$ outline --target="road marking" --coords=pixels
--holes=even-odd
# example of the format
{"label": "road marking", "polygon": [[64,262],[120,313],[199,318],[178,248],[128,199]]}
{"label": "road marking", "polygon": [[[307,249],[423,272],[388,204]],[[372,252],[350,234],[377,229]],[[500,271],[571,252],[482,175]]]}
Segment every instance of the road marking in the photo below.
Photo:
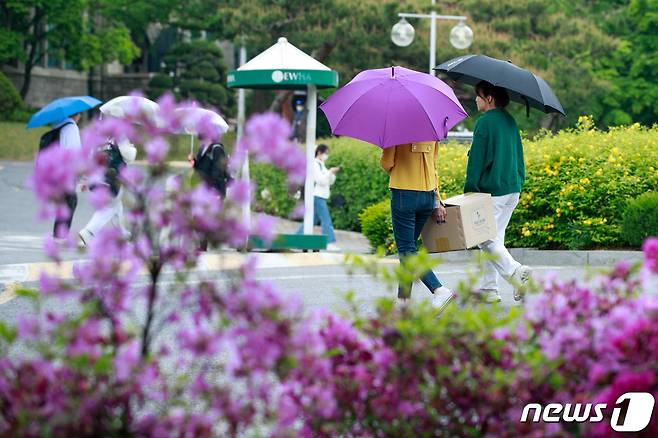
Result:
{"label": "road marking", "polygon": [[13,282],[5,285],[5,289],[0,293],[0,305],[4,304],[16,298],[16,291],[20,286],[20,284],[16,282]]}

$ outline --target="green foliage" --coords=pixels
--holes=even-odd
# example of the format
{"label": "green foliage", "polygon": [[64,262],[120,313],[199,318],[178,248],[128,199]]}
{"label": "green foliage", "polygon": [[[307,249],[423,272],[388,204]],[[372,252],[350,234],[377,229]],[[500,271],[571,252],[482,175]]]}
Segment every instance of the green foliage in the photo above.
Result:
{"label": "green foliage", "polygon": [[[115,60],[128,64],[138,53],[138,49],[133,43],[126,27],[113,15],[103,13],[109,0],[11,0],[3,3],[0,21],[0,65],[13,61],[21,61],[27,66],[25,73],[25,84],[21,92],[22,97],[26,95],[32,68],[40,63],[45,55],[68,61],[80,70],[86,70],[93,66]],[[47,52],[42,49],[47,41]]]}
{"label": "green foliage", "polygon": [[5,119],[9,118],[11,114],[18,110],[22,110],[23,103],[18,92],[8,78],[0,71],[0,119]]}
{"label": "green foliage", "polygon": [[256,185],[256,191],[255,195],[256,203],[255,207],[257,210],[281,217],[289,217],[293,211],[297,201],[287,186],[286,175],[283,171],[269,164],[255,163],[250,166],[250,175],[253,181]]}
{"label": "green foliage", "polygon": [[221,49],[215,43],[210,41],[197,40],[190,42],[183,42],[174,45],[164,58],[165,67],[163,73],[154,76],[150,82],[148,94],[155,99],[167,91],[171,91],[179,99],[193,99],[206,106],[210,106],[220,109],[223,114],[232,112],[234,104],[233,94],[226,87],[226,66],[224,62]]}
{"label": "green foliage", "polygon": [[658,236],[658,192],[650,192],[643,194],[629,202],[624,214],[622,232],[624,239],[633,246],[640,247],[645,239],[651,236]]}
{"label": "green foliage", "polygon": [[396,252],[395,242],[393,236],[391,213],[389,200],[384,200],[365,209],[359,216],[361,226],[361,230],[363,234],[369,241],[372,247],[376,249],[383,248],[386,254],[391,254]]}
{"label": "green foliage", "polygon": [[341,229],[360,230],[359,215],[366,207],[383,199],[388,193],[388,175],[380,168],[379,163],[382,149],[367,143],[347,138],[340,138],[324,141],[330,148],[330,156],[327,167],[340,166],[341,170],[337,175],[336,181],[331,189],[333,195],[339,194],[343,196],[347,202],[338,208],[331,208],[332,219],[335,227]]}
{"label": "green foliage", "polygon": [[0,135],[0,159],[5,160],[33,160],[37,151],[40,137],[43,134],[47,131],[46,127],[31,129],[26,129],[24,122],[20,123],[4,121],[0,121],[0,131],[3,135]]}
{"label": "green foliage", "polygon": [[643,128],[636,124],[625,128],[612,128],[607,132],[593,130],[591,118],[582,117],[577,130],[567,130],[555,135],[549,135],[525,144],[527,171],[526,185],[507,232],[507,242],[513,246],[526,246],[542,248],[570,248],[574,249],[624,246],[625,242],[621,234],[624,211],[628,200],[646,192],[658,190],[658,128]]}

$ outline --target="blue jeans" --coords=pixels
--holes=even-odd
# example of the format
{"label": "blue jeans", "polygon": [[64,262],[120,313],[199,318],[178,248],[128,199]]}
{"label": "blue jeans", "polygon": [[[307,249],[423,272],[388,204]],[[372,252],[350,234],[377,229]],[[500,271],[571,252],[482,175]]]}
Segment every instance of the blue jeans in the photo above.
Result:
{"label": "blue jeans", "polygon": [[[417,253],[416,243],[426,222],[430,217],[435,206],[436,193],[432,191],[427,192],[397,189],[391,189],[391,207],[393,231],[399,257],[401,261],[407,256]],[[424,285],[432,292],[442,284],[431,269],[420,278]],[[398,298],[409,298],[411,291],[411,284],[400,284]]]}
{"label": "blue jeans", "polygon": [[[332,221],[326,199],[316,196],[314,198],[314,216],[313,225],[317,225],[320,224],[322,228],[322,233],[327,236],[327,244],[336,242]],[[297,231],[297,234],[303,234],[303,223]]]}

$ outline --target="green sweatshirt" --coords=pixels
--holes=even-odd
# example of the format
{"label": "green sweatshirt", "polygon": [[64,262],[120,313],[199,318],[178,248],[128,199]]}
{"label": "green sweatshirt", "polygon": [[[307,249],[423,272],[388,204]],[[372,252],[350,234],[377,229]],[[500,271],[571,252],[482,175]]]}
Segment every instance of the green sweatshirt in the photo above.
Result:
{"label": "green sweatshirt", "polygon": [[493,196],[501,196],[521,191],[525,178],[525,168],[522,144],[518,127],[512,116],[505,109],[497,108],[485,112],[476,122],[473,137],[473,141],[469,153],[466,179],[464,187],[464,193],[472,192],[489,193]]}

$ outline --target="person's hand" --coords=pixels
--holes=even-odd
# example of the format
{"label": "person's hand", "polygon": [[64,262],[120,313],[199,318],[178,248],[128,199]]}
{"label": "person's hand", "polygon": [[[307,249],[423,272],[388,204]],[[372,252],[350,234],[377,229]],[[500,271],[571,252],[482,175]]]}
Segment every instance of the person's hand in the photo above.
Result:
{"label": "person's hand", "polygon": [[88,186],[85,184],[80,184],[80,191],[82,192],[86,192],[88,190]]}
{"label": "person's hand", "polygon": [[188,154],[187,159],[187,160],[191,167],[192,166],[194,165],[194,156],[192,154]]}
{"label": "person's hand", "polygon": [[329,170],[335,174],[342,169],[339,167],[333,167],[329,169]]}
{"label": "person's hand", "polygon": [[440,205],[432,211],[432,216],[437,223],[445,223],[447,214],[447,212],[444,206]]}

